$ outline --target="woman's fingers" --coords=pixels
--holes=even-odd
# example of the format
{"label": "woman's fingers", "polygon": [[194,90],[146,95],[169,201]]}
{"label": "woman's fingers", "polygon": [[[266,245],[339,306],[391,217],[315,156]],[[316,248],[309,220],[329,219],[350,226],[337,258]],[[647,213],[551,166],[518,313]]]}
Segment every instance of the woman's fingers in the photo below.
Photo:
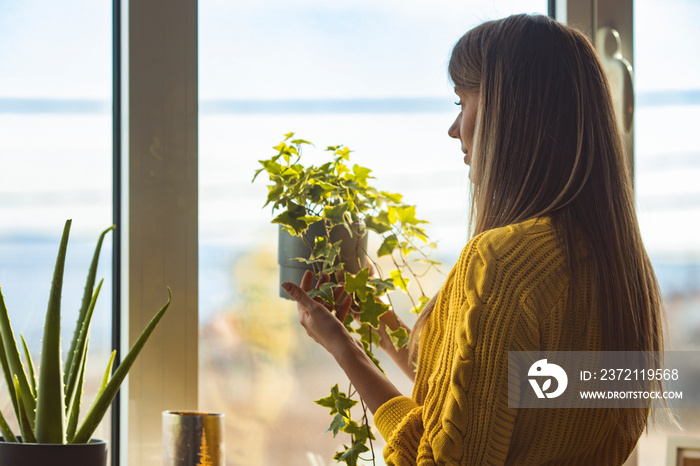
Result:
{"label": "woman's fingers", "polygon": [[[281,285],[285,291],[304,308],[308,314],[313,302],[324,305],[330,312],[334,309],[325,303],[319,295],[313,298],[309,297],[307,293],[312,289],[313,283],[313,273],[307,270],[301,280],[300,287],[290,282],[285,282]],[[343,323],[353,302],[352,296],[345,293],[344,284],[333,288],[333,296],[335,303],[336,316]],[[330,275],[324,273],[319,277],[314,288],[319,289],[324,284],[330,282]],[[346,295],[343,299],[344,293]]]}
{"label": "woman's fingers", "polygon": [[[284,290],[299,304],[308,312],[312,309],[315,303],[305,290],[295,284],[291,282],[283,282],[281,285]],[[302,283],[305,281],[302,279]]]}
{"label": "woman's fingers", "polygon": [[348,294],[337,306],[336,310],[336,314],[338,318],[341,322],[344,322],[347,315],[350,309],[352,302],[352,296]]}
{"label": "woman's fingers", "polygon": [[345,291],[344,285],[340,285],[336,287],[333,290],[334,301],[337,302],[339,301]]}
{"label": "woman's fingers", "polygon": [[313,274],[310,270],[307,270],[304,274],[301,281],[300,286],[302,290],[309,292],[312,288],[314,275]]}
{"label": "woman's fingers", "polygon": [[326,273],[322,273],[317,282],[316,286],[317,290],[321,285],[330,281],[330,276]]}

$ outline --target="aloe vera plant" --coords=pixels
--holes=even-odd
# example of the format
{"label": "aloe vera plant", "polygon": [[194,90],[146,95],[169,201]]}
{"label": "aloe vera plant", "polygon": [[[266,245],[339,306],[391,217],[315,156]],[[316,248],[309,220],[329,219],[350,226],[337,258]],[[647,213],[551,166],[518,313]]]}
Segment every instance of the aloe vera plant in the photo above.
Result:
{"label": "aloe vera plant", "polygon": [[[19,425],[22,443],[76,444],[88,442],[104,416],[133,363],[169,306],[172,295],[168,287],[168,301],[155,315],[114,372],[112,374],[115,352],[111,355],[98,393],[82,422],[78,424],[85,372],[90,327],[94,309],[103,281],[95,287],[97,267],[102,244],[106,234],[115,227],[111,227],[102,232],[97,243],[89,270],[80,312],[65,364],[62,360],[60,343],[61,297],[66,252],[71,223],[69,219],[65,225],[58,252],[45,320],[39,371],[37,375],[26,341],[21,337],[25,363],[22,359],[10,322],[7,309],[0,289],[0,362],[11,400],[13,410]],[[17,442],[18,438],[11,429],[0,411],[0,432],[6,442]]]}

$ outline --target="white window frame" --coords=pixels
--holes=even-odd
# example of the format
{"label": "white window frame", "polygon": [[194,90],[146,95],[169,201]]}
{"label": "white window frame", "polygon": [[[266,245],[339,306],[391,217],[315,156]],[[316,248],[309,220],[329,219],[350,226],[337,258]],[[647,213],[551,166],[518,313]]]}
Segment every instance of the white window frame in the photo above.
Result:
{"label": "white window frame", "polygon": [[121,134],[113,135],[120,140],[120,212],[119,225],[121,328],[120,352],[124,355],[154,314],[167,300],[167,287],[172,288],[172,305],[134,365],[120,393],[119,410],[120,419],[119,438],[119,465],[143,466],[161,463],[161,412],[165,410],[196,410],[198,397],[198,225],[197,157],[198,153],[197,32],[197,0],[114,0],[120,8],[119,42],[121,51],[120,96]]}

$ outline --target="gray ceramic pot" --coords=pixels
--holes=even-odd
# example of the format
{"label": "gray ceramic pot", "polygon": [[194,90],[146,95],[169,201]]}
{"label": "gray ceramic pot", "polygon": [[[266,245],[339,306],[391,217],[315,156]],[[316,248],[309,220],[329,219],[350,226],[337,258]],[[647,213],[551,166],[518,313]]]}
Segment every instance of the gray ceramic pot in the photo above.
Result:
{"label": "gray ceramic pot", "polygon": [[[282,230],[282,226],[279,226],[278,245],[278,263],[280,267],[280,283],[287,281],[299,284],[306,270],[314,271],[312,266],[294,259],[298,257],[309,258],[316,236],[326,236],[326,230],[322,220],[310,225],[303,238],[294,236]],[[367,244],[368,238],[367,231],[362,222],[357,222],[352,225],[353,234],[351,235],[343,225],[338,225],[331,229],[330,236],[331,243],[342,239],[340,257],[345,266],[345,270],[354,274],[366,266]],[[283,298],[289,298],[288,294],[280,286],[278,295]]]}

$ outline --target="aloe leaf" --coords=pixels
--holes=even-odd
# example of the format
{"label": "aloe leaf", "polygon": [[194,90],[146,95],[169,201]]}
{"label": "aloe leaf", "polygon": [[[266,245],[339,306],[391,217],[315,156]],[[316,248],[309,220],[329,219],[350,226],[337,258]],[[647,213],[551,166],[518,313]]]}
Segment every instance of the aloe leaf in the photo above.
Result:
{"label": "aloe leaf", "polygon": [[76,430],[82,397],[86,362],[87,358],[83,358],[77,381],[77,386],[69,405],[68,418],[66,430],[66,439],[67,443],[70,443]]}
{"label": "aloe leaf", "polygon": [[29,385],[33,396],[36,397],[36,379],[34,366],[32,358],[25,340],[22,334],[20,332],[20,336],[23,346],[28,372]]}
{"label": "aloe leaf", "polygon": [[25,372],[10,323],[8,313],[1,292],[0,294],[0,335],[2,339],[4,354],[7,364],[7,369],[3,361],[3,368],[8,386],[8,390],[11,394],[17,418],[19,420],[24,410],[18,400],[14,388],[13,374],[18,377],[20,390],[25,401],[24,403],[27,407],[26,414],[32,426],[35,418],[35,398],[32,396]]}
{"label": "aloe leaf", "polygon": [[[10,396],[13,408],[16,418],[18,418],[19,414],[16,396],[14,390],[12,389],[13,383],[12,375],[10,370],[1,335],[0,336],[0,364],[2,367],[3,372]],[[0,309],[4,310],[5,315],[7,312],[5,308],[3,297],[0,291]]]}
{"label": "aloe leaf", "polygon": [[66,413],[69,413],[69,406],[72,401],[81,368],[84,364],[87,357],[87,343],[89,336],[91,321],[96,303],[104,280],[101,280],[96,289],[93,295],[87,312],[82,323],[78,340],[74,351],[75,356],[72,361],[72,365],[70,368],[70,376],[66,387],[65,394]]}
{"label": "aloe leaf", "polygon": [[65,225],[56,262],[45,321],[38,389],[36,412],[35,434],[39,443],[45,443],[60,444],[65,443],[65,417],[64,396],[60,342],[60,321],[61,313],[60,304],[67,244],[72,220],[68,220]]}
{"label": "aloe leaf", "polygon": [[102,383],[98,391],[97,397],[103,392],[106,387],[111,375],[114,362],[116,355],[116,350],[113,350],[105,372]]}
{"label": "aloe leaf", "polygon": [[[76,327],[72,339],[67,356],[65,367],[70,369],[64,375],[64,384],[68,385],[69,378],[72,374],[73,368],[73,359],[75,355],[76,348],[80,335],[81,327],[92,301],[94,285],[95,285],[98,262],[103,241],[107,233],[115,228],[113,225],[100,234],[93,256],[90,268],[89,269]],[[80,367],[79,364],[74,367]]]}
{"label": "aloe leaf", "polygon": [[[0,412],[0,433],[2,434],[4,442],[16,443],[18,441],[8,424],[6,420],[1,411]],[[11,392],[13,390],[8,390]]]}
{"label": "aloe leaf", "polygon": [[27,416],[28,411],[26,406],[24,404],[24,399],[19,384],[19,379],[15,373],[14,380],[14,387],[20,407],[19,425],[23,443],[37,443],[37,440],[33,431],[32,431],[30,422]]}
{"label": "aloe leaf", "polygon": [[124,358],[105,388],[100,395],[98,395],[90,408],[83,422],[70,443],[87,443],[108,409],[120,386],[137,357],[157,325],[169,307],[172,297],[172,291],[168,288],[169,297],[167,302],[152,319],[143,331],[138,339]]}

